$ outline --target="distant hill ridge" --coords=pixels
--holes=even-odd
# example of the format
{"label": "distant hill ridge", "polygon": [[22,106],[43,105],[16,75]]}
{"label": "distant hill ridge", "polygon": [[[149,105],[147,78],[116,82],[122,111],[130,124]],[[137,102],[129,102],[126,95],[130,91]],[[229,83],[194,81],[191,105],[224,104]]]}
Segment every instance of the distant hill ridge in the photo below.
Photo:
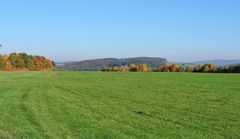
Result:
{"label": "distant hill ridge", "polygon": [[228,66],[234,64],[240,64],[240,60],[231,60],[221,59],[218,59],[214,60],[209,60],[201,61],[191,62],[196,65],[197,64],[214,64],[218,66]]}
{"label": "distant hill ridge", "polygon": [[119,66],[117,67],[124,66],[128,66],[131,64],[146,64],[150,67],[159,67],[168,62],[167,59],[163,58],[151,57],[135,57],[133,58],[123,58],[119,59],[115,58],[108,58],[96,59],[88,60],[77,62],[66,63],[63,65],[59,65],[58,68],[63,70],[76,71],[99,71],[104,67],[112,67]]}

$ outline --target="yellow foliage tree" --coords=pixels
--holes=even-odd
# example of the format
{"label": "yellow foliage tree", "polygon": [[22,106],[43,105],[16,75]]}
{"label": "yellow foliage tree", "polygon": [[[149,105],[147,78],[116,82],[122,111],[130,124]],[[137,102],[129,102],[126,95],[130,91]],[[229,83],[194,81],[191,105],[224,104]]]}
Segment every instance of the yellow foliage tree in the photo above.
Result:
{"label": "yellow foliage tree", "polygon": [[129,70],[133,72],[138,72],[139,70],[139,66],[135,64],[130,64],[130,69]]}
{"label": "yellow foliage tree", "polygon": [[179,72],[180,68],[180,65],[178,64],[172,64],[172,66],[171,64],[169,68],[171,72]]}
{"label": "yellow foliage tree", "polygon": [[139,69],[140,72],[148,72],[149,70],[148,66],[146,65],[148,64],[140,64]]}

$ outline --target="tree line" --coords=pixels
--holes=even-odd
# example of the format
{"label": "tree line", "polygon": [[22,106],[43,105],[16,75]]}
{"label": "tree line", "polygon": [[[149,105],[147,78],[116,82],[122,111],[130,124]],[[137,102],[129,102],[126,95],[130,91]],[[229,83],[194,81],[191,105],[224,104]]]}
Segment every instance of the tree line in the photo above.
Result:
{"label": "tree line", "polygon": [[202,65],[200,64],[195,66],[193,65],[185,66],[178,64],[165,64],[163,65],[159,68],[151,68],[146,64],[130,64],[129,66],[121,67],[105,67],[101,69],[101,71],[106,72],[193,72],[212,73],[240,73],[240,64],[233,65],[229,66],[217,66],[214,64],[206,64]]}
{"label": "tree line", "polygon": [[54,69],[55,65],[56,64],[52,61],[42,56],[35,56],[29,55],[25,53],[12,53],[8,55],[0,55],[0,70],[7,71],[50,71]]}

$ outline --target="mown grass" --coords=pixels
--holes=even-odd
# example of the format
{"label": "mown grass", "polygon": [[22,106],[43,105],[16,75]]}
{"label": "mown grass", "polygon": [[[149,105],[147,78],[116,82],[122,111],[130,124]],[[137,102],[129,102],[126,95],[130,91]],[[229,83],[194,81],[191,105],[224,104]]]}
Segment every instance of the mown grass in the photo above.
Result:
{"label": "mown grass", "polygon": [[0,72],[0,138],[102,138],[219,138],[240,138],[240,75],[236,74],[211,74],[177,73],[111,73],[89,72],[26,72],[16,73]]}

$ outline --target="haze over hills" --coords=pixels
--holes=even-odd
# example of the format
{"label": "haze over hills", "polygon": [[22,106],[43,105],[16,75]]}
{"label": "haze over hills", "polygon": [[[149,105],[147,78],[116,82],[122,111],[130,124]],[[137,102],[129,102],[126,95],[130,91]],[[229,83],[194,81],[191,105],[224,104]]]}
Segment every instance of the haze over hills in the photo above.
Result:
{"label": "haze over hills", "polygon": [[[128,66],[131,64],[146,64],[150,67],[159,67],[168,62],[167,59],[163,58],[149,57],[136,57],[134,58],[123,58],[119,59],[115,58],[108,58],[98,59],[88,60],[77,62],[67,62],[64,64],[64,62],[58,63],[57,62],[58,68],[59,69],[73,71],[98,71],[102,69],[104,67],[124,66]],[[65,65],[61,65],[61,64],[63,64]]]}
{"label": "haze over hills", "polygon": [[199,61],[193,62],[191,63],[196,65],[199,64],[214,64],[218,66],[226,66],[234,64],[240,64],[240,60],[232,60],[220,59],[217,59],[213,60],[209,60]]}

